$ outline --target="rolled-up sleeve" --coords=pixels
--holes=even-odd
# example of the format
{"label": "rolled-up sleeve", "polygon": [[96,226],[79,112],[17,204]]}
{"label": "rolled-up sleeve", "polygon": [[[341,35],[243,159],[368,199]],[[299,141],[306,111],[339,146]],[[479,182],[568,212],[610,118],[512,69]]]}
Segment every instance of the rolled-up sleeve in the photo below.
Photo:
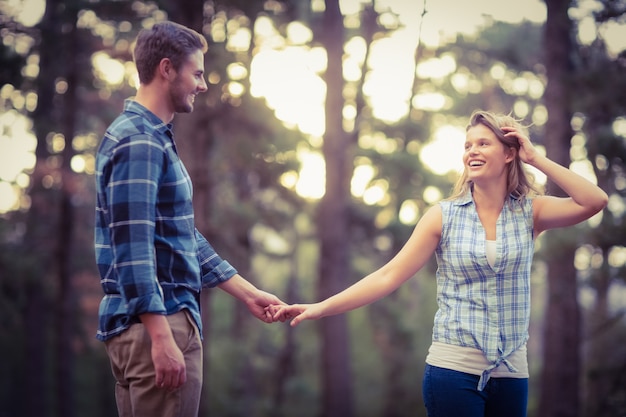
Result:
{"label": "rolled-up sleeve", "polygon": [[212,288],[226,281],[236,274],[237,274],[237,270],[229,263],[221,258],[202,234],[196,229],[195,231],[198,248],[198,257],[201,269],[202,281],[202,286],[206,288]]}
{"label": "rolled-up sleeve", "polygon": [[118,146],[113,153],[109,166],[110,170],[106,186],[107,201],[110,215],[109,226],[114,266],[118,289],[126,305],[127,313],[133,316],[145,313],[166,314],[162,290],[157,279],[154,249],[155,231],[155,210],[159,180],[163,162],[163,149],[153,142],[137,136]]}

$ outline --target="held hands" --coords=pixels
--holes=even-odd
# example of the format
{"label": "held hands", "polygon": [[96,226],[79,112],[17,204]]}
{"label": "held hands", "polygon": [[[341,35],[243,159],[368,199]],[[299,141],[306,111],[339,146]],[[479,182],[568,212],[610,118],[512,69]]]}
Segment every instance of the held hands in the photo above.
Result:
{"label": "held hands", "polygon": [[260,320],[266,323],[272,323],[276,321],[284,322],[287,319],[281,317],[275,318],[273,314],[269,311],[271,307],[279,307],[286,304],[274,295],[264,291],[258,290],[255,296],[246,302],[246,306],[253,315]]}
{"label": "held hands", "polygon": [[267,312],[271,315],[274,321],[279,321],[283,322],[292,318],[290,324],[293,328],[295,326],[304,320],[314,320],[323,317],[322,310],[319,302],[315,304],[272,305],[267,308]]}
{"label": "held hands", "polygon": [[218,287],[244,303],[253,316],[266,323],[271,323],[276,321],[268,310],[268,307],[272,305],[282,305],[286,304],[276,296],[267,292],[260,290],[253,285],[238,274],[236,274],[229,279],[218,285]]}
{"label": "held hands", "polygon": [[259,290],[258,295],[256,298],[246,303],[251,313],[259,319],[267,323],[273,323],[278,321],[283,322],[291,319],[290,325],[294,327],[304,320],[313,320],[318,319],[324,316],[322,310],[320,303],[312,304],[296,304],[288,305],[275,296],[271,294]]}

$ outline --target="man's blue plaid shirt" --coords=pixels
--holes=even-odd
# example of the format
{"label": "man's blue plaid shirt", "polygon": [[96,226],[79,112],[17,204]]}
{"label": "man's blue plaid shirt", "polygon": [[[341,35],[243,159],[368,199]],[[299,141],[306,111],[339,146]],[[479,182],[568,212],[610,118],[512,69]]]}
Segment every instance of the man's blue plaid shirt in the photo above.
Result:
{"label": "man's blue plaid shirt", "polygon": [[96,159],[96,193],[95,250],[104,296],[100,305],[97,338],[104,341],[122,332],[132,324],[139,322],[138,315],[145,313],[172,314],[185,308],[189,309],[201,330],[199,295],[202,287],[213,287],[235,275],[236,271],[230,264],[219,257],[208,242],[195,228],[192,201],[192,185],[187,172],[177,153],[171,130],[171,125],[163,123],[158,117],[136,102],[128,100],[125,104],[123,113],[110,125],[100,145]]}

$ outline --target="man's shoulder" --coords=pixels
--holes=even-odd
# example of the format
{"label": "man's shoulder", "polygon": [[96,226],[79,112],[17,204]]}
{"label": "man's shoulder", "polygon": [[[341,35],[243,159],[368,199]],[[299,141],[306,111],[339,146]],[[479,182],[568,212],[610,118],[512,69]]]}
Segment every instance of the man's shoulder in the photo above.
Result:
{"label": "man's shoulder", "polygon": [[140,114],[128,111],[124,111],[110,124],[105,133],[104,138],[104,142],[109,142],[116,145],[132,142],[145,141],[150,142],[155,145],[165,146],[167,142],[163,136],[162,132],[147,118]]}
{"label": "man's shoulder", "polygon": [[150,121],[149,119],[142,115],[142,114],[125,110],[110,124],[107,130],[107,134],[120,138],[129,137],[140,134],[154,135],[156,130],[154,125]]}
{"label": "man's shoulder", "polygon": [[166,133],[168,127],[164,124],[143,106],[131,100],[127,100],[124,105],[124,109],[108,127],[101,142],[98,153],[109,155],[124,150],[130,152],[141,152],[139,149],[143,147],[157,148],[163,151],[172,145]]}
{"label": "man's shoulder", "polygon": [[131,99],[127,99],[124,103],[124,108],[122,112],[109,126],[106,131],[118,133],[128,132],[131,134],[139,133],[156,134],[162,131],[168,127],[161,120],[145,107],[139,103]]}

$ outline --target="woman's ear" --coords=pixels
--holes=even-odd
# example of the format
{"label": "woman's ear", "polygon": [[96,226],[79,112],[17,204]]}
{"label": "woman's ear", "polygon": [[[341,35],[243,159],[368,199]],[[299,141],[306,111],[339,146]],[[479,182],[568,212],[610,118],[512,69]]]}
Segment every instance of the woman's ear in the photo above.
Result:
{"label": "woman's ear", "polygon": [[505,162],[508,163],[512,161],[516,158],[517,153],[517,149],[513,147],[507,147],[506,151],[505,152],[506,156],[505,157]]}

